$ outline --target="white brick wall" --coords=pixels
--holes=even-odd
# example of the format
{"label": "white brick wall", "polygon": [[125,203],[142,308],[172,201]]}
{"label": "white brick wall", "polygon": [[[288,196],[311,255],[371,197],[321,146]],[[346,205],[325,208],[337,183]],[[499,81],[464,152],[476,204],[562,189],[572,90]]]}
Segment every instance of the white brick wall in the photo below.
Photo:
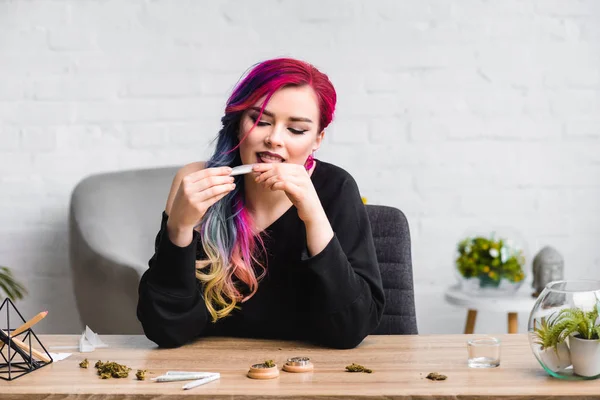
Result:
{"label": "white brick wall", "polygon": [[[45,332],[78,332],[79,323],[73,301],[67,254],[67,208],[71,189],[82,177],[95,172],[184,163],[207,157],[207,144],[217,132],[225,101],[237,79],[250,65],[269,57],[292,56],[310,61],[329,74],[339,93],[339,108],[318,157],[345,167],[355,176],[368,202],[397,206],[406,213],[411,224],[419,326],[422,333],[461,332],[466,313],[443,303],[443,289],[453,280],[452,257],[455,243],[471,226],[508,226],[522,233],[532,254],[545,244],[555,245],[566,257],[566,277],[600,278],[600,1],[588,0],[391,0],[218,2],[127,0],[0,0],[0,264],[12,266],[31,292],[19,306],[26,316],[48,308],[53,316],[39,328]],[[478,332],[504,332],[506,317],[491,314],[480,317]],[[524,331],[527,317],[523,314],[519,325]]]}

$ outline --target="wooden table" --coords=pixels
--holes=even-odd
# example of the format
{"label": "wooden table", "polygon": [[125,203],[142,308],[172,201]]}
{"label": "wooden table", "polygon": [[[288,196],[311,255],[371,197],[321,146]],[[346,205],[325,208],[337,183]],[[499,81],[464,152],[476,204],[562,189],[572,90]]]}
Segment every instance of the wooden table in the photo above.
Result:
{"label": "wooden table", "polygon": [[[600,381],[564,381],[548,377],[532,354],[525,334],[508,335],[498,335],[502,342],[502,357],[500,367],[492,369],[469,369],[466,364],[466,340],[473,335],[369,336],[358,348],[350,350],[330,350],[293,342],[223,338],[202,339],[178,349],[156,349],[155,345],[142,336],[101,336],[111,347],[88,353],[75,353],[65,360],[56,362],[10,382],[0,380],[0,399],[109,399],[126,397],[130,399],[171,399],[189,396],[199,396],[215,399],[283,398],[306,399],[310,398],[449,399],[544,399],[549,398],[600,399]],[[265,381],[251,380],[245,376],[249,365],[273,358],[280,367],[288,357],[307,356],[313,360],[316,369],[313,373],[297,374],[282,372],[279,378]],[[180,389],[185,382],[157,383],[149,380],[137,381],[134,376],[137,369],[147,369],[156,376],[170,370],[192,370],[221,372],[221,380],[186,391]],[[120,362],[132,368],[129,378],[101,380],[92,365],[98,360]],[[42,336],[45,347],[77,343],[77,336]],[[345,366],[354,362],[373,369],[373,374],[345,372]],[[431,381],[425,378],[429,372],[437,372],[447,375],[447,381]],[[90,362],[90,369],[81,369],[78,365],[86,357]]]}

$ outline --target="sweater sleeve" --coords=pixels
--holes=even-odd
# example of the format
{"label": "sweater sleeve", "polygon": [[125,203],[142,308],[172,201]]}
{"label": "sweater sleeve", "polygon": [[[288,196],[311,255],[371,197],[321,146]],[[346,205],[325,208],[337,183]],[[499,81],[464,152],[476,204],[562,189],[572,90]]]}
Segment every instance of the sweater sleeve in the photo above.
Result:
{"label": "sweater sleeve", "polygon": [[309,305],[312,335],[315,341],[326,346],[338,348],[354,348],[378,326],[382,316],[385,303],[384,293],[369,220],[357,186],[353,178],[349,175],[326,210],[329,220],[334,232],[334,237],[320,253],[302,260],[299,267],[306,270],[311,286],[309,290]]}
{"label": "sweater sleeve", "polygon": [[140,281],[138,292],[137,316],[147,337],[161,347],[178,347],[199,336],[204,329],[208,322],[208,313],[202,296],[201,285],[195,276],[196,251],[198,240],[198,232],[194,232],[191,244],[183,248],[172,243],[168,235],[166,225],[168,217],[164,211],[161,226],[155,242],[155,253],[149,261],[149,268],[143,275]]}

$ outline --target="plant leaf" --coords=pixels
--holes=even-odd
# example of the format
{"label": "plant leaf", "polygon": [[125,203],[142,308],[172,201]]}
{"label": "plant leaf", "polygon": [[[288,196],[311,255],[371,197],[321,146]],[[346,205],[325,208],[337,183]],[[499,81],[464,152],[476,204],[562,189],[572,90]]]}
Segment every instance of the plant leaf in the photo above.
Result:
{"label": "plant leaf", "polygon": [[15,279],[10,269],[6,267],[0,267],[0,287],[7,297],[13,301],[23,298],[27,291],[23,285],[17,281]]}

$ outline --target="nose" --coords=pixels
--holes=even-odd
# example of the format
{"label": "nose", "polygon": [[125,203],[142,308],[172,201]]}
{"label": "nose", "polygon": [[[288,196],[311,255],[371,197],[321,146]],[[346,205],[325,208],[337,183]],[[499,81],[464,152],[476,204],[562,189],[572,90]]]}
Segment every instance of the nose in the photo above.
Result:
{"label": "nose", "polygon": [[283,127],[276,125],[275,125],[268,135],[265,138],[265,143],[273,147],[281,147],[283,144]]}

